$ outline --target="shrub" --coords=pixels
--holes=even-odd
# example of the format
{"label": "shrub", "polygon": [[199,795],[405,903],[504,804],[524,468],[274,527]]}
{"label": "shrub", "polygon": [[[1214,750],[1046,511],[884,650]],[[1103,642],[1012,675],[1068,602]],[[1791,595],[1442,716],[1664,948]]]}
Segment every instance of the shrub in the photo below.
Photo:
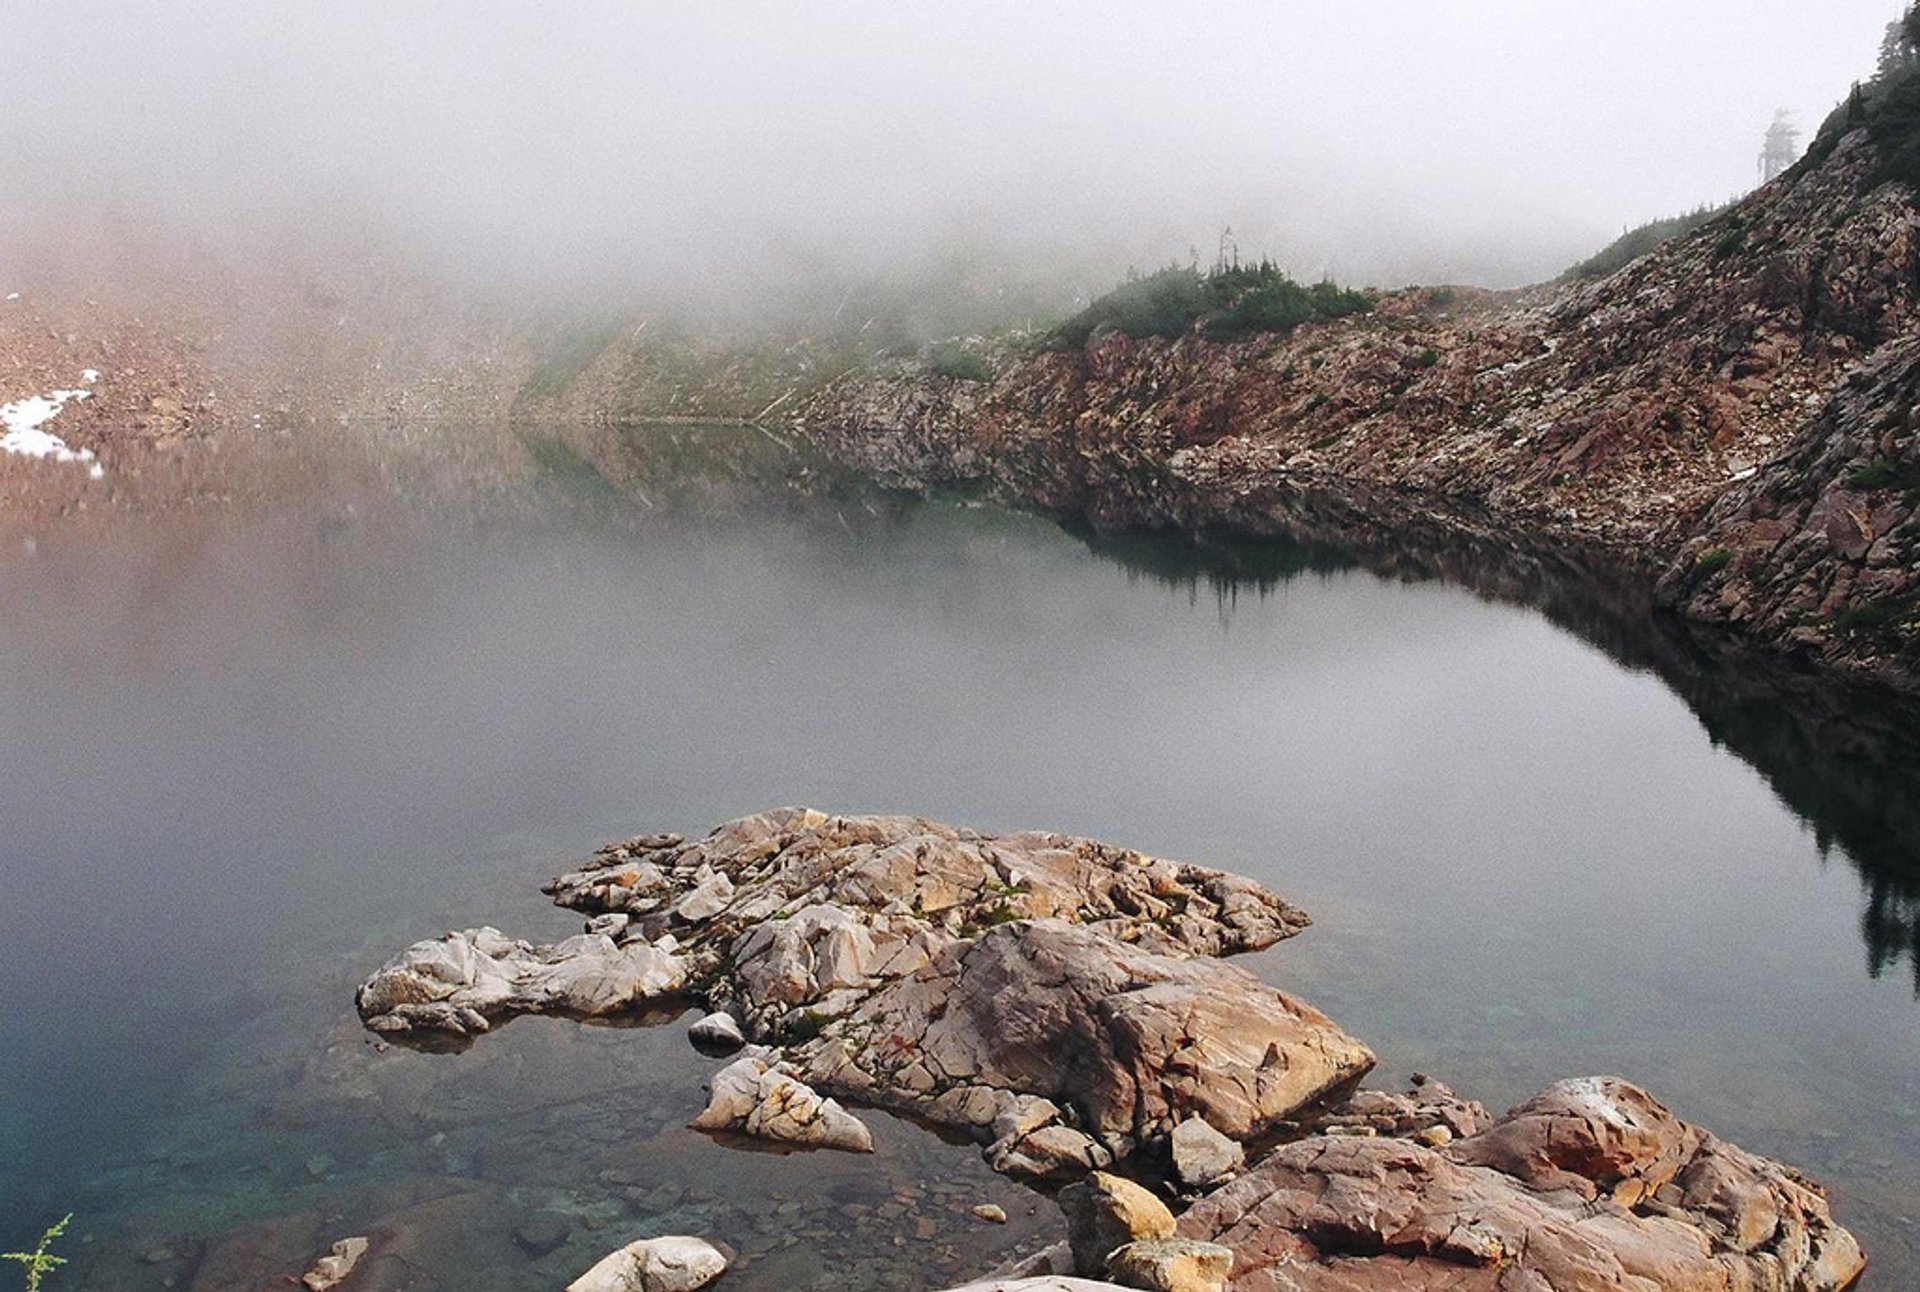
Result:
{"label": "shrub", "polygon": [[1846,478],[1846,485],[1851,488],[1865,490],[1896,488],[1909,493],[1920,492],[1920,467],[1907,466],[1885,459],[1878,459],[1851,472]]}
{"label": "shrub", "polygon": [[1727,547],[1719,546],[1702,551],[1696,559],[1696,571],[1703,576],[1709,576],[1725,568],[1733,560],[1733,552]]}
{"label": "shrub", "polygon": [[983,382],[990,380],[992,375],[990,367],[982,357],[961,345],[950,342],[934,347],[928,359],[928,367],[937,375],[960,381]]}
{"label": "shrub", "polygon": [[1132,337],[1181,336],[1197,326],[1216,339],[1262,333],[1285,333],[1306,322],[1342,318],[1371,311],[1377,301],[1373,293],[1342,288],[1329,281],[1304,287],[1267,260],[1253,266],[1223,265],[1205,273],[1176,265],[1144,277],[1134,276],[1056,328],[1050,338],[1059,347],[1079,347],[1097,335],[1116,331]]}
{"label": "shrub", "polygon": [[1916,607],[1915,599],[1910,596],[1883,600],[1866,600],[1844,609],[1833,618],[1833,626],[1836,631],[1846,636],[1874,636],[1900,627],[1913,617]]}

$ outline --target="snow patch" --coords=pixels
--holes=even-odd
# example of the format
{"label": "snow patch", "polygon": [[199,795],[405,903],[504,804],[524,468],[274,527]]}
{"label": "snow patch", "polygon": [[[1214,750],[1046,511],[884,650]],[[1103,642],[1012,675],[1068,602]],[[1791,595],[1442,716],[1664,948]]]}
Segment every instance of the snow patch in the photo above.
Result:
{"label": "snow patch", "polygon": [[[90,464],[89,476],[93,479],[103,478],[104,472],[92,450],[74,450],[61,439],[41,428],[62,411],[68,403],[86,399],[93,393],[84,387],[78,389],[56,390],[45,396],[33,396],[0,406],[0,427],[4,427],[5,434],[0,436],[0,450],[15,455],[49,459],[57,462]],[[88,369],[82,376],[88,386],[98,379],[98,373]]]}

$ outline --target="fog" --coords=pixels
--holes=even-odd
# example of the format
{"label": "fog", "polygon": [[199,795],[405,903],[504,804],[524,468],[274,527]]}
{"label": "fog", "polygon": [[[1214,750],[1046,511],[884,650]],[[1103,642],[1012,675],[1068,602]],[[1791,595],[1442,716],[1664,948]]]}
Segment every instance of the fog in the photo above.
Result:
{"label": "fog", "polygon": [[1900,0],[1626,0],[1616,3],[1370,0],[1206,4],[589,3],[180,3],[8,2],[0,152],[8,224],[72,225],[99,213],[212,238],[344,227],[379,230],[422,256],[496,284],[718,292],[824,273],[894,271],[961,253],[1020,271],[1105,274],[1213,253],[1222,226],[1232,225],[1243,254],[1271,254],[1296,274],[1389,284],[1418,280],[1509,284],[1546,277],[1631,225],[1751,188],[1760,139],[1776,108],[1792,108],[1808,132],[1871,64]]}

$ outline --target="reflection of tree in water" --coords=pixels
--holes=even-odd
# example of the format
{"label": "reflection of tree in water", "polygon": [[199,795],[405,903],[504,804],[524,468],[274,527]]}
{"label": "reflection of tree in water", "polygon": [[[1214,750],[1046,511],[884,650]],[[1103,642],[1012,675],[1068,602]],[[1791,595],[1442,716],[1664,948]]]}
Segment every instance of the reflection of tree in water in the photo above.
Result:
{"label": "reflection of tree in water", "polygon": [[1564,551],[1518,551],[1492,542],[1430,541],[1375,533],[1368,545],[1352,548],[1274,538],[1081,533],[1093,552],[1174,587],[1212,586],[1226,615],[1239,589],[1250,588],[1262,597],[1298,575],[1363,567],[1384,578],[1446,581],[1490,599],[1531,606],[1633,671],[1653,673],[1690,706],[1711,740],[1757,769],[1784,805],[1811,828],[1824,858],[1837,852],[1857,871],[1868,896],[1861,927],[1870,973],[1876,978],[1905,960],[1920,996],[1920,703],[1807,669],[1698,629],[1654,608],[1647,582],[1598,558]]}
{"label": "reflection of tree in water", "polygon": [[1327,575],[1352,570],[1359,564],[1351,552],[1330,545],[1212,532],[1178,536],[1136,531],[1105,533],[1078,522],[1062,523],[1093,551],[1122,567],[1131,576],[1140,576],[1187,593],[1196,601],[1203,585],[1211,591],[1223,616],[1230,616],[1242,592],[1250,591],[1263,600],[1284,584],[1303,574]]}

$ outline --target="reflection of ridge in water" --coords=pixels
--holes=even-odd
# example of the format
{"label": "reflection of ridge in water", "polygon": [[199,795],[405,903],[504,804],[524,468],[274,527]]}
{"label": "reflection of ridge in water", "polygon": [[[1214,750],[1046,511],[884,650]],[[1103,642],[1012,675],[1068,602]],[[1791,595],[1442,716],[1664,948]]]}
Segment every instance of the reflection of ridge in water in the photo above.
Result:
{"label": "reflection of ridge in water", "polygon": [[1077,521],[1062,521],[1062,526],[1084,542],[1092,552],[1114,562],[1132,577],[1143,577],[1173,589],[1186,591],[1196,604],[1203,582],[1212,592],[1223,619],[1230,618],[1241,592],[1250,590],[1262,601],[1282,585],[1304,574],[1326,575],[1352,571],[1360,564],[1350,552],[1332,545],[1209,531],[1183,537],[1140,531],[1103,532]]}
{"label": "reflection of ridge in water", "polygon": [[1114,535],[1069,526],[1095,553],[1145,577],[1196,592],[1203,581],[1213,589],[1223,616],[1230,616],[1240,590],[1249,588],[1262,598],[1297,575],[1364,568],[1381,577],[1458,584],[1486,598],[1532,607],[1632,671],[1652,673],[1688,704],[1715,745],[1726,748],[1759,772],[1782,803],[1811,828],[1823,858],[1837,850],[1858,873],[1868,896],[1861,923],[1869,973],[1876,978],[1906,960],[1920,997],[1920,702],[1836,677],[1822,676],[1685,623],[1654,608],[1646,580],[1600,557],[1554,549],[1514,550],[1489,543],[1374,542],[1355,549],[1289,539],[1130,533]]}

